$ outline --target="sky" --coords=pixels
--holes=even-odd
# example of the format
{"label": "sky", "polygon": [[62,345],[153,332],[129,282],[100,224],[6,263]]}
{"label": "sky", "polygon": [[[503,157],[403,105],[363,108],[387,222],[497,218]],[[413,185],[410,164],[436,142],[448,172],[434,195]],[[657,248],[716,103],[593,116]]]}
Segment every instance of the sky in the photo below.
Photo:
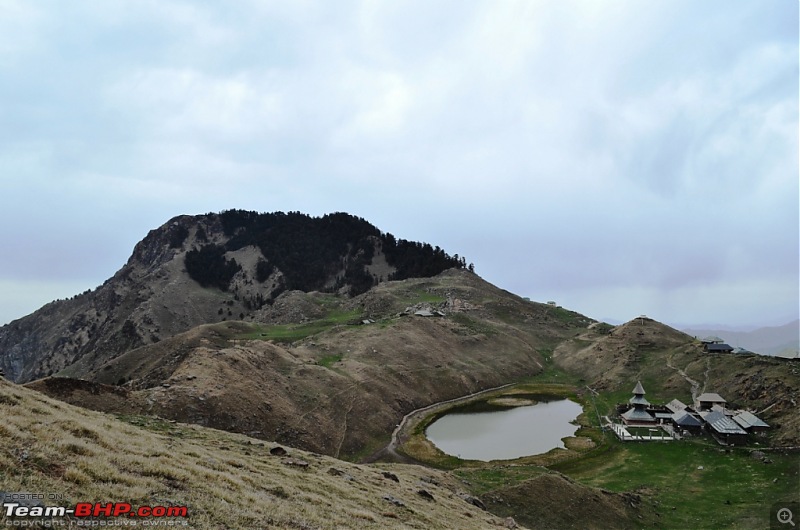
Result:
{"label": "sky", "polygon": [[227,210],[301,211],[315,216],[340,211],[358,215],[397,237],[434,244],[475,264],[476,273],[503,289],[539,301],[553,301],[594,318],[626,321],[641,314],[672,324],[779,325],[798,318],[800,234],[798,155],[798,2],[791,0],[615,0],[306,1],[75,0],[71,2],[0,0],[0,299],[0,324],[22,317],[54,299],[68,297],[101,284],[125,263],[139,239],[174,216]]}

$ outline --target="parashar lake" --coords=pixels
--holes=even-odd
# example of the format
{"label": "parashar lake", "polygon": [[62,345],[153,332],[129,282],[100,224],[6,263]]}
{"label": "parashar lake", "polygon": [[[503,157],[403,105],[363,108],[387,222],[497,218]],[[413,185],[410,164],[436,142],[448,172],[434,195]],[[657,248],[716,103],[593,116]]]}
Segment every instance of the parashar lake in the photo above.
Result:
{"label": "parashar lake", "polygon": [[573,436],[580,426],[572,423],[582,411],[581,405],[567,399],[552,397],[550,401],[544,396],[536,396],[538,403],[513,407],[492,405],[504,399],[476,403],[457,408],[435,420],[426,430],[426,437],[444,453],[464,459],[486,461],[511,459],[545,453],[555,448],[564,448],[563,438]]}

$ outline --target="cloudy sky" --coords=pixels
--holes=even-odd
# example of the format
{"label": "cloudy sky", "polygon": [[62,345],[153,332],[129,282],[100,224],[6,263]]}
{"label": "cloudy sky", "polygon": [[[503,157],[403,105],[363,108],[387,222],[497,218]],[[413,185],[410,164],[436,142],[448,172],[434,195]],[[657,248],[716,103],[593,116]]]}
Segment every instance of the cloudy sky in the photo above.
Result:
{"label": "cloudy sky", "polygon": [[173,216],[239,208],[263,211],[351,212],[402,238],[427,241],[468,258],[484,278],[510,291],[539,301],[552,300],[593,317],[627,320],[642,313],[670,323],[781,324],[798,317],[798,91],[798,2],[793,0],[503,1],[250,1],[96,0],[54,1],[0,0],[0,303],[0,324],[21,317],[46,303],[99,285],[127,260],[135,243]]}

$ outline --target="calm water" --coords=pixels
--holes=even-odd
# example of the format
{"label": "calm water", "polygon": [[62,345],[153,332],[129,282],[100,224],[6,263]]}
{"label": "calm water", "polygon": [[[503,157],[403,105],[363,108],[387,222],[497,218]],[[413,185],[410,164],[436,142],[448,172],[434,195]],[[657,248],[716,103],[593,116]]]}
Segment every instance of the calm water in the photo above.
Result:
{"label": "calm water", "polygon": [[569,400],[559,400],[490,412],[466,413],[456,413],[448,414],[438,419],[427,428],[426,435],[438,448],[447,454],[462,458],[485,461],[507,459],[544,453],[554,448],[565,448],[561,438],[573,436],[579,426],[568,423],[576,418],[583,411],[580,405]]}

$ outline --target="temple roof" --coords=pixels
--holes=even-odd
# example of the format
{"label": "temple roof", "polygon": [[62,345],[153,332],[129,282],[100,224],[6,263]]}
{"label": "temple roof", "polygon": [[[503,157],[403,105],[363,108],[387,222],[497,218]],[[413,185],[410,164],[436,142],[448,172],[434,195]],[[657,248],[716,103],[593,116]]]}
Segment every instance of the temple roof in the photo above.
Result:
{"label": "temple roof", "polygon": [[632,393],[635,394],[639,395],[643,395],[646,393],[642,386],[640,381],[639,381],[634,389]]}
{"label": "temple roof", "polygon": [[667,403],[666,407],[674,413],[683,411],[688,407],[677,399],[674,399],[668,403]]}
{"label": "temple roof", "polygon": [[729,435],[730,434],[742,435],[747,434],[738,424],[720,412],[709,412],[702,416],[704,421],[710,425],[712,429],[721,434]]}
{"label": "temple roof", "polygon": [[641,409],[636,408],[632,408],[621,415],[625,420],[632,421],[654,421],[653,416],[646,411]]}

